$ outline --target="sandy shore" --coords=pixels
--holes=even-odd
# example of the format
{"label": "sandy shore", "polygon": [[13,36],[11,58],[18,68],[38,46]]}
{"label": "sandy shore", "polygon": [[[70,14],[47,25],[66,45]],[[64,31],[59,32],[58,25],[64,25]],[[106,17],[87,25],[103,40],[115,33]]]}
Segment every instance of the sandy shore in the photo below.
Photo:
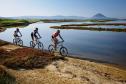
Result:
{"label": "sandy shore", "polygon": [[12,74],[16,79],[17,83],[26,84],[126,84],[126,71],[115,67],[109,66],[104,65],[102,64],[91,62],[85,60],[81,60],[70,58],[66,58],[66,60],[65,61],[61,60],[56,61],[51,64],[47,66],[43,69],[25,70],[16,70],[8,69],[8,72]]}
{"label": "sandy shore", "polygon": [[[52,61],[44,67],[35,68],[29,69],[24,68],[16,69],[10,68],[6,66],[3,66],[6,68],[2,69],[6,71],[6,73],[7,73],[14,78],[15,78],[15,81],[13,81],[13,84],[15,83],[16,84],[126,84],[126,69],[124,69],[117,67],[116,66],[111,64],[107,64],[99,63],[95,61],[86,60],[78,59],[74,58],[66,57],[62,59],[60,58],[62,57],[56,57],[57,59]],[[8,52],[10,52],[14,50],[19,49],[21,51],[20,49],[22,49],[21,47],[9,44],[8,44],[0,46],[0,49],[3,49],[7,51]],[[27,52],[23,52],[27,54],[25,55],[30,54]],[[15,62],[18,63],[19,61]],[[41,61],[43,59],[42,57]],[[27,49],[26,47],[25,49]],[[38,55],[37,53],[36,55]],[[41,62],[40,63],[41,65]]]}

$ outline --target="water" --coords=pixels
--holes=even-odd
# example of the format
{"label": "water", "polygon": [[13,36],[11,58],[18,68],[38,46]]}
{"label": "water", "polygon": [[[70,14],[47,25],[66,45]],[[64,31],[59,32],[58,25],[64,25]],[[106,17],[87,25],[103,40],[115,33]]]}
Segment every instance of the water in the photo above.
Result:
{"label": "water", "polygon": [[[86,27],[88,27],[88,28],[110,28],[110,29],[113,29],[113,28],[120,28],[120,29],[125,29],[126,28],[126,26],[122,26],[121,24],[120,26],[99,25],[99,26],[86,26]],[[85,27],[85,26],[84,27]]]}
{"label": "water", "polygon": [[[101,32],[97,31],[79,30],[74,30],[70,29],[72,30],[61,30],[61,34],[65,41],[65,44],[64,44],[68,49],[70,54],[73,54],[79,57],[85,58],[89,58],[98,60],[105,61],[122,65],[126,66],[126,33],[124,32]],[[29,46],[29,42],[31,41],[31,37],[30,34],[34,29],[34,27],[38,27],[39,29],[39,31],[42,37],[41,41],[43,42],[45,49],[47,49],[49,44],[51,43],[51,34],[57,29],[52,29],[48,27],[52,26],[68,24],[72,24],[77,23],[77,24],[82,23],[84,22],[76,22],[58,23],[45,23],[39,22],[30,25],[24,28],[20,28],[20,32],[21,31],[23,35],[22,39],[24,43],[25,46]],[[5,40],[11,42],[13,41],[13,33],[15,29],[16,28],[8,28],[7,30],[1,33],[0,34],[0,39]]]}

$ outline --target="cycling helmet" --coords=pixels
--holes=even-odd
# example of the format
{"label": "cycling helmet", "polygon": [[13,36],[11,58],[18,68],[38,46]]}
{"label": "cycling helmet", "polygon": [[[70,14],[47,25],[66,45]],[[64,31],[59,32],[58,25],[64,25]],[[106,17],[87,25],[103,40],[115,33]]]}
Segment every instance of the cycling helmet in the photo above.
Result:
{"label": "cycling helmet", "polygon": [[60,33],[60,30],[57,30],[58,33]]}

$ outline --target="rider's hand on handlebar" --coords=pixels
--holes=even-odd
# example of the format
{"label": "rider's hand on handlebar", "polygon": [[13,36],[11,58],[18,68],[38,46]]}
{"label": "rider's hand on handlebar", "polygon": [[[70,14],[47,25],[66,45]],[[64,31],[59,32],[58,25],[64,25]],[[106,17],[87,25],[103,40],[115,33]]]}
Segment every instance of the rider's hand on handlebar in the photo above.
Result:
{"label": "rider's hand on handlebar", "polygon": [[42,37],[41,36],[37,36],[37,39],[41,39]]}
{"label": "rider's hand on handlebar", "polygon": [[21,35],[17,37],[23,37]]}
{"label": "rider's hand on handlebar", "polygon": [[43,38],[41,37],[37,38],[39,39]]}
{"label": "rider's hand on handlebar", "polygon": [[64,42],[64,40],[61,41]]}

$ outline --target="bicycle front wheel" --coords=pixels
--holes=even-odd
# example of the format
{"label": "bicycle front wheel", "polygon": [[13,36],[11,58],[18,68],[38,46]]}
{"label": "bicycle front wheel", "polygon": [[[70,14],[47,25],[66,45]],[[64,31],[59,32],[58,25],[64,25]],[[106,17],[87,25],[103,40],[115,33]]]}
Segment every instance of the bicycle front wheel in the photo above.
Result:
{"label": "bicycle front wheel", "polygon": [[38,49],[43,50],[44,48],[44,47],[42,42],[39,42],[38,45]]}
{"label": "bicycle front wheel", "polygon": [[55,49],[53,45],[49,45],[48,49],[50,53],[54,53]]}
{"label": "bicycle front wheel", "polygon": [[63,56],[68,56],[68,51],[66,47],[61,47],[60,50],[60,55]]}

